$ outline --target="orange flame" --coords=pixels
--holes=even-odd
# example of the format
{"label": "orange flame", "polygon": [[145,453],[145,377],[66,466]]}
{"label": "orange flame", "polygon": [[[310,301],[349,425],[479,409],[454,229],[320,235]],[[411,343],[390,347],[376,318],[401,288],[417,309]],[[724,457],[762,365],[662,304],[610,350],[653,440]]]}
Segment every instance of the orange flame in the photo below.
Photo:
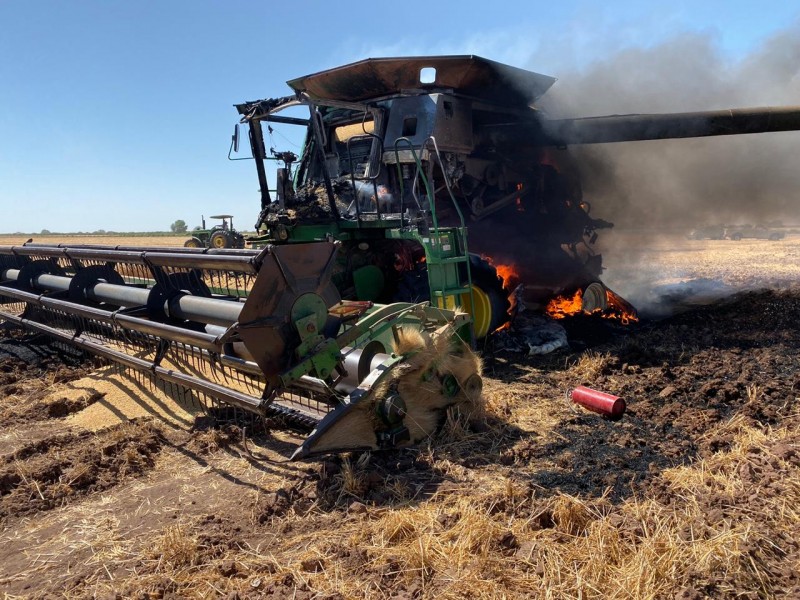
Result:
{"label": "orange flame", "polygon": [[610,290],[606,289],[607,308],[603,310],[599,308],[590,313],[583,310],[583,292],[579,288],[572,297],[558,296],[550,300],[545,309],[546,314],[555,319],[561,319],[582,313],[587,314],[597,314],[603,318],[618,320],[625,325],[639,321],[637,312],[632,305]]}
{"label": "orange flame", "polygon": [[620,320],[622,324],[626,325],[640,321],[636,310],[631,304],[609,289],[606,289],[606,293],[608,308],[603,316],[607,318],[615,318]]}
{"label": "orange flame", "polygon": [[504,323],[495,329],[495,332],[498,332],[510,329],[511,325],[511,320],[509,320]]}
{"label": "orange flame", "polygon": [[489,256],[485,255],[481,255],[481,258],[494,267],[498,276],[503,281],[502,288],[511,294],[521,282],[521,278],[516,265],[510,264],[498,264]]}
{"label": "orange flame", "polygon": [[[502,288],[508,294],[508,298],[510,305],[507,313],[513,317],[516,313],[517,301],[516,294],[514,293],[521,282],[521,278],[518,270],[516,266],[512,264],[496,264],[492,258],[483,254],[481,258],[491,265],[495,267],[498,276],[502,281]],[[496,331],[500,331],[511,328],[511,319],[496,329]]]}
{"label": "orange flame", "polygon": [[510,264],[508,265],[496,265],[495,267],[498,275],[503,281],[503,289],[510,293],[514,291],[521,281],[520,276],[515,265]]}
{"label": "orange flame", "polygon": [[556,319],[562,319],[568,316],[575,315],[582,312],[582,290],[578,289],[572,297],[562,296],[558,296],[550,300],[545,309],[546,314]]}

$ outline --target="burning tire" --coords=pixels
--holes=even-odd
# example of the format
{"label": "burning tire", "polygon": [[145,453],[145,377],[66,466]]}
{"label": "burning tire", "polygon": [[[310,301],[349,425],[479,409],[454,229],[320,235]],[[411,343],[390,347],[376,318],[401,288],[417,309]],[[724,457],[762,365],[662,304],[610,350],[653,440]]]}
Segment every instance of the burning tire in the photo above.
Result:
{"label": "burning tire", "polygon": [[474,305],[471,311],[474,320],[475,336],[479,339],[483,338],[495,331],[510,320],[509,312],[510,307],[509,294],[503,287],[503,280],[498,276],[496,268],[477,255],[470,255],[470,269],[472,281]]}

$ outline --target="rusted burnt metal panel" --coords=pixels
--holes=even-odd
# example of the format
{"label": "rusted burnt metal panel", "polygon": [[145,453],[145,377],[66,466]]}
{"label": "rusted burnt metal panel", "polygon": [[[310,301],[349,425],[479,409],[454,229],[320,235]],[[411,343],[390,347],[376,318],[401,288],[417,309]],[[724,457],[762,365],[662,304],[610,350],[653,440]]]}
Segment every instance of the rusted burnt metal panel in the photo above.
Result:
{"label": "rusted burnt metal panel", "polygon": [[[452,89],[462,94],[510,106],[528,105],[543,95],[556,82],[555,78],[474,56],[451,56],[366,59],[355,63],[305,76],[287,82],[295,91],[308,93],[312,98],[354,102],[398,94],[404,90],[421,89]],[[420,71],[426,68],[434,68],[436,75],[434,83],[420,84]]]}

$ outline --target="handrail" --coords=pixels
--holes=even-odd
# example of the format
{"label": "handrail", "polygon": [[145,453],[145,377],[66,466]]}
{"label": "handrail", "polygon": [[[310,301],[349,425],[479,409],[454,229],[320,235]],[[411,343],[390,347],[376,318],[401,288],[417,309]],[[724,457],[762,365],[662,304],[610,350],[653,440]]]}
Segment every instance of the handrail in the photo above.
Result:
{"label": "handrail", "polygon": [[[438,146],[434,136],[429,136],[425,141],[426,144],[430,139],[434,147],[435,155],[440,167],[446,188],[453,204],[459,217],[461,228],[465,230],[465,221],[462,212],[454,195],[449,179],[443,164]],[[467,235],[463,235],[463,249],[467,259],[466,263],[467,279],[469,290],[471,306],[475,306],[469,257],[468,242]]]}
{"label": "handrail", "polygon": [[[415,185],[418,178],[423,181],[429,201],[429,206],[435,233],[438,239],[439,233],[438,222],[435,210],[435,197],[429,183],[428,179],[422,171],[422,167],[421,162],[411,141],[406,137],[401,137],[396,139],[394,144],[395,160],[398,172],[398,178],[400,187],[401,215],[401,228],[403,225],[403,210],[404,188],[399,156],[398,144],[403,141],[408,145],[417,168],[414,177]],[[418,208],[423,210],[416,195],[414,195]]]}
{"label": "handrail", "polygon": [[[405,142],[409,146],[416,165],[414,180],[415,184],[418,178],[422,180],[427,192],[437,249],[440,242],[440,232],[436,215],[436,208],[435,195],[431,187],[429,179],[423,172],[421,161],[411,141],[404,136],[396,140],[394,145],[395,161],[397,166],[401,197],[401,225],[402,227],[403,210],[402,203],[404,196],[403,181],[400,163],[398,146],[400,142]],[[433,136],[429,136],[425,141],[423,146],[431,141],[433,145],[435,155],[443,174],[445,185],[460,221],[460,232],[465,231],[465,223],[463,214],[459,207],[443,165],[437,143]],[[471,305],[474,311],[475,304],[467,240],[467,236],[463,235],[462,240],[467,276],[468,291]],[[441,291],[444,299],[445,286]]]}
{"label": "handrail", "polygon": [[370,139],[377,140],[380,146],[381,155],[383,151],[383,141],[379,136],[369,133],[351,136],[346,142],[346,148],[348,161],[350,169],[350,177],[355,199],[354,200],[357,219],[360,224],[361,218],[361,213],[358,198],[358,190],[356,184],[356,180],[361,181],[368,181],[372,182],[376,206],[376,211],[379,220],[381,215],[380,210],[380,205],[378,197],[377,179],[381,172],[381,167],[382,161],[378,161],[378,167],[374,175],[366,175],[362,177],[356,177],[350,146],[353,140]]}
{"label": "handrail", "polygon": [[455,197],[447,174],[445,170],[438,146],[434,136],[429,136],[424,143],[425,145],[429,141],[431,141],[433,145],[436,158],[439,164],[444,180],[445,185],[454,207],[459,217],[461,227],[465,227],[465,222],[463,214]]}

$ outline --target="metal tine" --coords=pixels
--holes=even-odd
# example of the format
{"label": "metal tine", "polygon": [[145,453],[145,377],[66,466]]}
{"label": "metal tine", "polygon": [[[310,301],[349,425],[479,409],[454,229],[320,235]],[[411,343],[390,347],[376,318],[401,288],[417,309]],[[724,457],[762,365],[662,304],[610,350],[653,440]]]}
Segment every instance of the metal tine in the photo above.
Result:
{"label": "metal tine", "polygon": [[6,304],[0,304],[0,312],[17,316],[21,315],[26,305],[25,303],[13,301]]}
{"label": "metal tine", "polygon": [[187,396],[189,404],[195,409],[202,410],[202,404],[199,398],[199,393],[191,391],[192,390],[187,390]]}
{"label": "metal tine", "polygon": [[199,406],[205,414],[210,414],[209,407],[211,403],[211,399],[209,395],[205,393],[197,393],[196,396]]}

